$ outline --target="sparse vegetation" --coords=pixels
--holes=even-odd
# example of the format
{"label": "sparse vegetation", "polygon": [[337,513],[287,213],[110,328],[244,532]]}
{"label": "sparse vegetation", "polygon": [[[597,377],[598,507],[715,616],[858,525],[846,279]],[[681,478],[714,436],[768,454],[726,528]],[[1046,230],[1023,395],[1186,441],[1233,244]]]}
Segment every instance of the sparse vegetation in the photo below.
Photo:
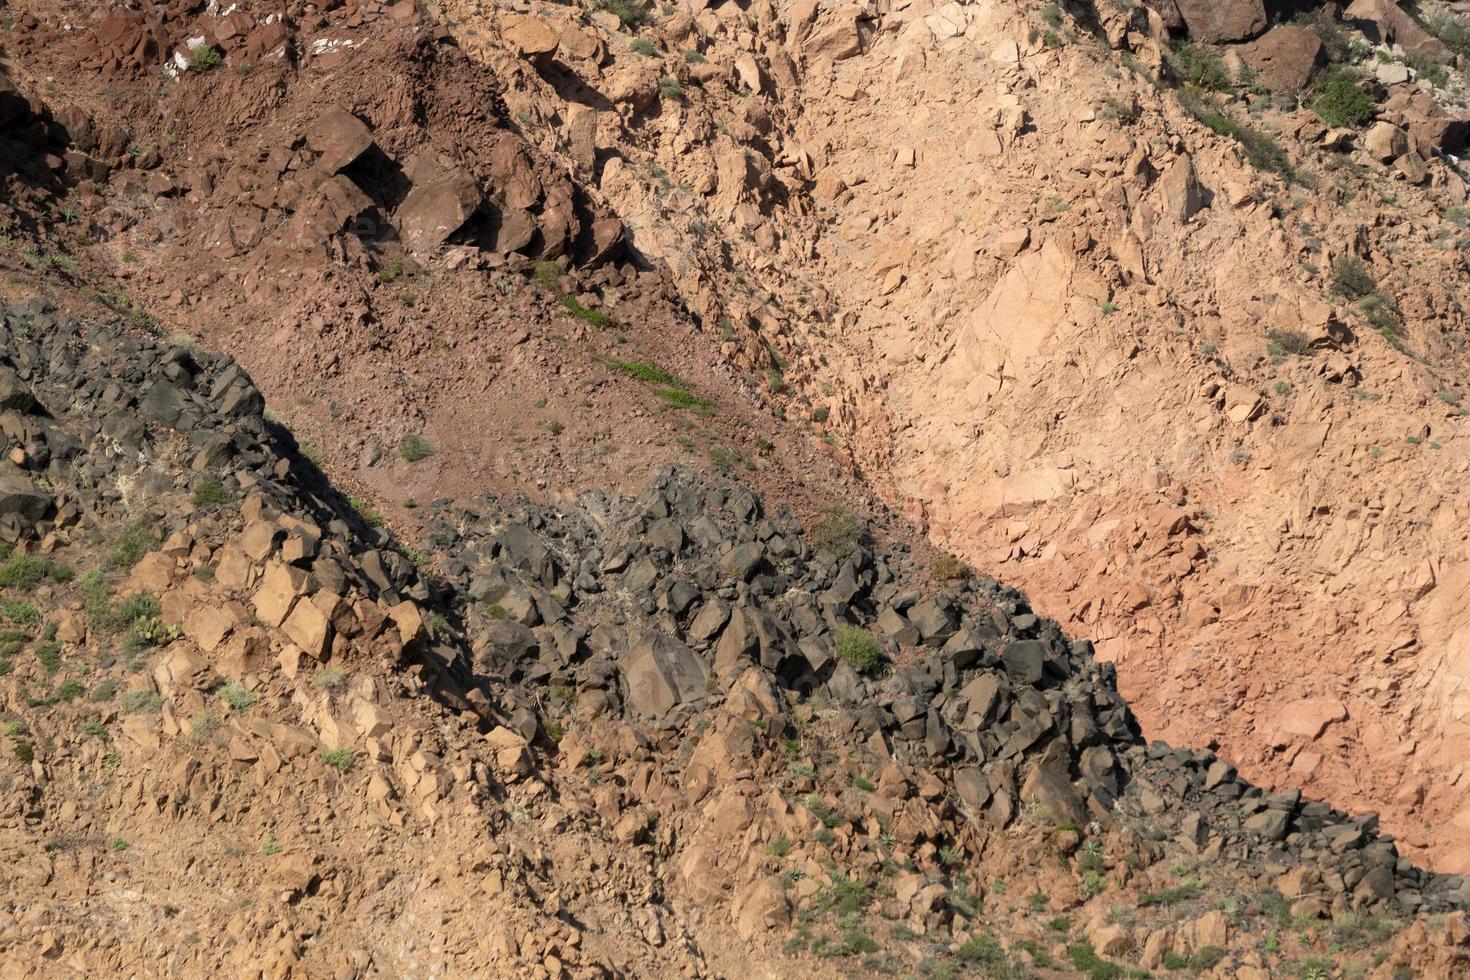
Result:
{"label": "sparse vegetation", "polygon": [[1184,102],[1198,121],[1217,134],[1229,137],[1240,145],[1250,163],[1256,168],[1276,174],[1289,181],[1294,180],[1296,175],[1287,152],[1276,140],[1246,124],[1240,123],[1199,99],[1185,95]]}
{"label": "sparse vegetation", "polygon": [[190,70],[197,72],[207,72],[218,66],[222,62],[222,57],[218,49],[211,45],[203,45],[194,49],[189,59],[188,66]]}
{"label": "sparse vegetation", "polygon": [[212,480],[204,480],[195,484],[192,495],[192,501],[195,507],[209,506],[223,503],[227,500],[228,496],[222,484]]}
{"label": "sparse vegetation", "polygon": [[944,555],[933,562],[931,566],[931,574],[940,581],[958,581],[970,578],[974,574],[969,565],[959,558],[952,555]]}
{"label": "sparse vegetation", "polygon": [[625,30],[636,30],[648,22],[650,14],[650,9],[649,5],[638,0],[603,0],[602,9],[616,16]]}
{"label": "sparse vegetation", "polygon": [[355,764],[355,755],[350,749],[343,747],[323,751],[321,757],[323,763],[345,774],[351,770]]}
{"label": "sparse vegetation", "polygon": [[1335,294],[1351,299],[1358,299],[1373,293],[1377,287],[1376,282],[1365,264],[1359,258],[1344,255],[1335,260],[1332,266],[1331,291]]}
{"label": "sparse vegetation", "polygon": [[1374,119],[1375,109],[1373,99],[1348,77],[1336,77],[1321,85],[1312,104],[1313,110],[1331,127],[1360,127]]}
{"label": "sparse vegetation", "polygon": [[347,672],[341,668],[324,668],[313,674],[312,685],[317,690],[333,692],[344,690],[347,682]]}
{"label": "sparse vegetation", "polygon": [[238,683],[232,682],[224,685],[215,693],[234,712],[239,713],[248,710],[257,700],[257,695]]}
{"label": "sparse vegetation", "polygon": [[868,630],[855,626],[845,625],[836,630],[835,643],[838,654],[855,670],[861,673],[870,673],[877,669],[881,661],[880,646],[875,636]]}
{"label": "sparse vegetation", "polygon": [[1233,84],[1228,70],[1222,61],[1210,52],[1187,41],[1181,39],[1171,42],[1168,51],[1168,62],[1172,70],[1181,81],[1207,91],[1225,92],[1233,90]]}
{"label": "sparse vegetation", "polygon": [[425,459],[434,454],[435,449],[426,438],[418,434],[405,435],[400,444],[400,452],[404,460],[411,463]]}
{"label": "sparse vegetation", "polygon": [[860,545],[865,529],[864,522],[852,512],[836,505],[826,506],[809,531],[808,538],[820,549],[827,550],[840,557],[856,551]]}
{"label": "sparse vegetation", "polygon": [[119,533],[112,546],[103,559],[107,565],[122,569],[129,569],[142,559],[155,544],[154,528],[146,522],[139,521],[128,525]]}

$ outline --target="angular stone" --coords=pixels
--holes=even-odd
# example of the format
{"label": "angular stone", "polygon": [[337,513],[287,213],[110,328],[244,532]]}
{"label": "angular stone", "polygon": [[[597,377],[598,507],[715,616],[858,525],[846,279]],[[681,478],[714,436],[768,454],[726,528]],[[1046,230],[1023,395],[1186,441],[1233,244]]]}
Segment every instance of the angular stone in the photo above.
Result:
{"label": "angular stone", "polygon": [[306,134],[307,145],[319,155],[317,166],[324,173],[334,175],[354,162],[373,145],[373,138],[368,126],[346,109],[336,108],[326,112],[315,121]]}
{"label": "angular stone", "polygon": [[624,657],[621,664],[627,688],[628,707],[635,713],[647,718],[659,718],[678,705],[706,695],[709,671],[701,658],[686,646],[664,633],[656,632],[639,641]]}
{"label": "angular stone", "polygon": [[1266,12],[1262,0],[1174,0],[1192,39],[1201,43],[1212,44],[1228,41],[1240,41],[1253,37],[1265,29],[1267,22]]}
{"label": "angular stone", "polygon": [[1022,640],[1008,643],[1002,652],[1002,660],[1005,669],[1014,684],[1036,686],[1042,680],[1045,661],[1048,651],[1047,645],[1041,640]]}

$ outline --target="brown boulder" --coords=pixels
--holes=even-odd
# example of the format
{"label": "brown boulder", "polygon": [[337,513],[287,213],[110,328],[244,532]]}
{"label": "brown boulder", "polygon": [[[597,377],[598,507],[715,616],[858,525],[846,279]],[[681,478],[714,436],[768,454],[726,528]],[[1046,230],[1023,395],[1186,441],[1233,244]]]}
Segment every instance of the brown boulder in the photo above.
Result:
{"label": "brown boulder", "polygon": [[509,15],[505,20],[502,29],[502,38],[520,55],[528,59],[533,59],[551,54],[557,50],[559,39],[557,33],[539,18],[529,15]]}
{"label": "brown boulder", "polygon": [[1378,123],[1368,130],[1363,141],[1364,148],[1373,158],[1383,163],[1388,163],[1408,151],[1408,140],[1403,130],[1389,122],[1383,121]]}
{"label": "brown boulder", "polygon": [[1266,27],[1267,19],[1262,0],[1174,0],[1193,40],[1203,43],[1214,43],[1245,40],[1258,34]]}
{"label": "brown boulder", "polygon": [[482,195],[478,184],[472,176],[463,170],[451,169],[440,173],[426,181],[415,180],[413,188],[394,213],[403,240],[411,250],[420,251],[431,249],[442,244],[472,216],[482,203]]}
{"label": "brown boulder", "polygon": [[305,136],[309,147],[320,155],[317,165],[326,174],[335,174],[358,159],[373,143],[371,132],[366,125],[353,114],[342,108],[336,108],[327,112],[317,119]]}
{"label": "brown boulder", "polygon": [[1449,59],[1452,53],[1443,42],[1426,31],[1412,15],[1400,8],[1395,0],[1354,0],[1343,13],[1344,19],[1355,23],[1369,39],[1382,44],[1397,44],[1410,54],[1426,54],[1439,59]]}
{"label": "brown boulder", "polygon": [[1316,33],[1306,28],[1292,25],[1281,25],[1272,29],[1257,40],[1240,48],[1241,57],[1255,73],[1262,85],[1274,92],[1291,93],[1305,88],[1316,68],[1326,60],[1324,46]]}

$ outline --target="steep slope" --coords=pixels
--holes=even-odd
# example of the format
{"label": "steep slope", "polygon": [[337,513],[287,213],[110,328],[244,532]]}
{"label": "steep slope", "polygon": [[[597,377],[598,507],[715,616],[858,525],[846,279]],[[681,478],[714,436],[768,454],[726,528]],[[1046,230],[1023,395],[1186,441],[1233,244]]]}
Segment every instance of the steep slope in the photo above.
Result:
{"label": "steep slope", "polygon": [[353,510],[263,415],[260,393],[231,359],[62,316],[35,298],[5,311],[3,522],[13,539],[0,571],[7,628],[0,705],[5,718],[4,961],[10,975],[121,974],[679,976],[746,972],[754,955],[767,975],[885,974],[905,969],[986,975],[1118,969],[1104,960],[1230,969],[1240,977],[1373,961],[1380,970],[1457,971],[1470,955],[1470,882],[1415,869],[1367,819],[1248,784],[1215,755],[1144,744],[1107,666],[1029,610],[1022,595],[983,578],[920,591],[907,554],[868,547],[859,523],[828,520],[808,533],[737,484],[672,468],[636,499],[589,492],[564,512],[491,498],[433,513],[434,554],[407,554]]}
{"label": "steep slope", "polygon": [[[607,13],[538,11],[561,46],[530,53],[515,40],[531,29],[521,14],[449,2],[445,18],[462,43],[507,80],[506,103],[540,124],[548,153],[566,145],[568,110],[588,101],[571,79],[604,96],[594,177],[644,253],[662,260],[705,323],[725,323],[734,364],[801,394],[790,410],[948,548],[1027,585],[1047,612],[1096,636],[1151,731],[1216,743],[1258,779],[1300,780],[1384,813],[1396,834],[1444,867],[1466,869],[1465,669],[1462,400],[1465,392],[1462,231],[1465,184],[1439,143],[1455,137],[1464,78],[1450,66],[1422,92],[1400,46],[1323,21],[1380,99],[1372,130],[1330,129],[1291,92],[1271,95],[1256,81],[1172,93],[1160,81],[1210,63],[1198,48],[1171,49],[1163,20],[1140,5],[990,3],[836,8],[729,4],[622,23]],[[584,33],[605,43],[587,58]]]}

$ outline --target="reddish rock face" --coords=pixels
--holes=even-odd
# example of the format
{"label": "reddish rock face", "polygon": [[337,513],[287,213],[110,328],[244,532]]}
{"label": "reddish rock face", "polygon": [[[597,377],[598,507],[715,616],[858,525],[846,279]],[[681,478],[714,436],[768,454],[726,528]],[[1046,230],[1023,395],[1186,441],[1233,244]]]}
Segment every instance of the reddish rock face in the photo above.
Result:
{"label": "reddish rock face", "polygon": [[1309,29],[1291,25],[1283,25],[1274,28],[1254,42],[1241,48],[1240,52],[1247,65],[1256,72],[1259,82],[1272,91],[1286,93],[1296,92],[1306,87],[1314,71],[1324,60],[1324,47],[1317,35]]}
{"label": "reddish rock face", "polygon": [[1174,0],[1192,39],[1204,43],[1213,43],[1245,40],[1259,34],[1267,24],[1266,15],[1262,0]]}

